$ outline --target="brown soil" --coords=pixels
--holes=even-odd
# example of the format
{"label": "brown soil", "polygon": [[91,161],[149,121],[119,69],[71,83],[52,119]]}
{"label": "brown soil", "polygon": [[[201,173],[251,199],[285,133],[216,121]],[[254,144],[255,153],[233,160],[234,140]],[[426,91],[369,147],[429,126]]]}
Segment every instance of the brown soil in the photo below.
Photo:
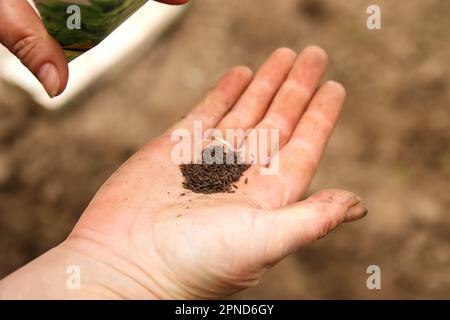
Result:
{"label": "brown soil", "polygon": [[[343,82],[348,90],[348,104],[310,191],[326,188],[345,188],[356,192],[366,200],[370,213],[364,221],[344,226],[316,244],[297,253],[273,269],[258,286],[236,296],[244,298],[450,298],[450,138],[450,47],[448,41],[450,2],[437,0],[376,1],[383,10],[383,31],[370,31],[365,28],[366,8],[374,1],[292,0],[229,0],[225,1],[194,1],[185,18],[125,73],[106,77],[69,108],[59,112],[46,112],[37,107],[19,90],[0,82],[0,276],[4,276],[64,239],[99,186],[121,163],[144,143],[157,135],[187,112],[226,69],[237,64],[247,64],[255,69],[272,50],[281,45],[299,49],[313,43],[326,47],[331,59],[328,77]],[[372,264],[380,265],[382,272],[382,290],[372,292],[366,288],[366,268]]]}

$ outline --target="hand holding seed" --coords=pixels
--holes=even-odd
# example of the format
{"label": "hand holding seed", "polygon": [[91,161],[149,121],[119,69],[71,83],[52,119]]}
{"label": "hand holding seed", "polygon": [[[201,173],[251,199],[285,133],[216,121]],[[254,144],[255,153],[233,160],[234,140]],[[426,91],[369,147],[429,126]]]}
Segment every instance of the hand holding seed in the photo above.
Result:
{"label": "hand holding seed", "polygon": [[[100,265],[85,285],[104,297],[149,298],[218,298],[256,284],[267,269],[291,253],[323,237],[342,223],[356,220],[368,213],[359,197],[350,192],[339,190],[321,191],[301,201],[315,173],[327,142],[336,123],[345,99],[345,91],[340,84],[333,82],[319,83],[326,70],[327,54],[319,47],[308,47],[299,55],[288,49],[277,49],[255,75],[247,67],[237,67],[226,73],[203,101],[186,117],[163,135],[145,146],[122,166],[102,187],[84,213],[69,238],[60,247],[67,252],[80,254],[77,264],[86,265],[87,272],[92,269],[89,265]],[[176,142],[171,140],[171,132],[176,129],[193,130],[193,121],[202,121],[205,128],[231,129],[280,128],[279,172],[274,175],[261,175],[258,163],[244,168],[232,180],[233,188],[218,186],[213,190],[206,184],[196,190],[195,184],[201,184],[196,176],[186,185],[187,168],[173,163],[169,157]],[[207,168],[215,174],[224,168]],[[87,256],[91,264],[82,262]]]}
{"label": "hand holding seed", "polygon": [[[42,84],[48,94],[52,98],[62,93],[67,85],[68,77],[68,64],[63,49],[58,42],[49,35],[38,15],[27,2],[27,0],[0,0],[0,44],[5,46],[9,50],[31,71]],[[160,2],[174,5],[186,3],[189,0],[156,0]],[[83,3],[83,1],[66,1],[68,6],[72,3]],[[62,28],[66,26],[58,26]]]}

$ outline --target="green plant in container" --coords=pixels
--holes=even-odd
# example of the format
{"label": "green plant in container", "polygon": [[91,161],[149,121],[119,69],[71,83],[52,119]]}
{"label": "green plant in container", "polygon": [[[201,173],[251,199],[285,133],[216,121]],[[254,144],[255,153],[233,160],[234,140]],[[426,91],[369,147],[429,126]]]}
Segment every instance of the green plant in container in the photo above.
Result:
{"label": "green plant in container", "polygon": [[[64,49],[69,62],[97,45],[103,40],[133,13],[148,1],[146,0],[33,0],[49,33],[59,42]],[[80,19],[80,28],[69,28],[67,22],[71,15],[71,11],[67,9],[72,5],[76,5],[79,9]]]}

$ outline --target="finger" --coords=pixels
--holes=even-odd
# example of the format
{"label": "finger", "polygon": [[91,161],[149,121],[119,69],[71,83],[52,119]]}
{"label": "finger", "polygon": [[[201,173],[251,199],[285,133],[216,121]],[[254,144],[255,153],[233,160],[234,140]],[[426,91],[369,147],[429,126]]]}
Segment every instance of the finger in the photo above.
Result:
{"label": "finger", "polygon": [[329,81],[320,88],[308,107],[287,144],[280,151],[278,156],[279,163],[274,164],[279,166],[278,172],[278,178],[283,185],[286,191],[287,203],[296,202],[307,189],[318,166],[332,132],[335,127],[342,109],[346,94],[343,86],[333,81]]}
{"label": "finger", "polygon": [[225,129],[241,129],[246,130],[255,126],[263,117],[274,96],[286,78],[296,59],[296,53],[290,49],[286,48],[280,48],[275,51],[263,65],[256,74],[254,79],[248,88],[230,112],[224,118],[219,125],[218,129],[225,133]]}
{"label": "finger", "polygon": [[246,89],[252,78],[252,71],[247,67],[241,65],[230,70],[222,77],[214,88],[209,92],[204,100],[181,121],[168,131],[169,135],[174,129],[185,129],[191,132],[193,131],[195,121],[201,121],[203,129],[214,128],[226,114]]}
{"label": "finger", "polygon": [[48,34],[40,19],[31,6],[24,0],[2,0],[0,3],[0,42],[10,50],[38,79],[42,84],[50,97],[58,96],[66,86],[68,78],[68,67],[66,58],[63,50],[59,44]]}
{"label": "finger", "polygon": [[[269,132],[274,129],[279,130],[279,138],[278,145],[280,148],[287,142],[305,109],[315,92],[318,86],[320,81],[326,70],[328,59],[326,52],[321,47],[311,46],[305,49],[299,56],[287,79],[283,84],[266,114],[264,118],[256,127],[256,131],[260,131],[261,129],[265,129]],[[271,149],[267,149],[269,158]]]}
{"label": "finger", "polygon": [[306,200],[275,211],[273,214],[266,216],[267,221],[272,227],[272,233],[268,235],[268,254],[266,258],[269,264],[275,263],[301,247],[308,245],[319,239],[323,238],[342,223],[354,221],[360,219],[365,216],[368,212],[361,199],[353,193],[341,190],[325,190],[317,193]]}

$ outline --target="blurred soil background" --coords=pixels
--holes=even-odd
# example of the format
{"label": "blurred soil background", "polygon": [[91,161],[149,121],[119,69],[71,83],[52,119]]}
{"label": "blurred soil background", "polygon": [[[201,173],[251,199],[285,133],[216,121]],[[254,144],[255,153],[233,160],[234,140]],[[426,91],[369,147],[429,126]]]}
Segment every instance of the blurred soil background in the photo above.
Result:
{"label": "blurred soil background", "polygon": [[[308,44],[320,44],[330,53],[330,66],[327,78],[343,82],[348,90],[348,101],[339,126],[336,130],[310,192],[326,188],[345,188],[356,192],[366,200],[370,213],[364,221],[344,226],[319,242],[298,252],[271,270],[258,286],[238,294],[235,298],[279,298],[298,299],[321,298],[407,298],[450,298],[450,45],[448,41],[450,2],[439,0],[404,0],[398,1],[274,0],[193,0],[185,16],[138,60],[121,73],[108,75],[98,82],[68,108],[54,112],[45,110],[34,104],[24,92],[0,81],[0,255],[0,278],[51,248],[65,238],[98,188],[117,167],[140,147],[183,116],[205,93],[224,71],[237,64],[247,64],[255,70],[273,50],[286,45],[299,51]],[[371,31],[366,28],[366,9],[371,4],[379,4],[382,10],[383,30]],[[371,264],[380,265],[382,273],[382,289],[370,291],[366,286],[366,268]]]}

